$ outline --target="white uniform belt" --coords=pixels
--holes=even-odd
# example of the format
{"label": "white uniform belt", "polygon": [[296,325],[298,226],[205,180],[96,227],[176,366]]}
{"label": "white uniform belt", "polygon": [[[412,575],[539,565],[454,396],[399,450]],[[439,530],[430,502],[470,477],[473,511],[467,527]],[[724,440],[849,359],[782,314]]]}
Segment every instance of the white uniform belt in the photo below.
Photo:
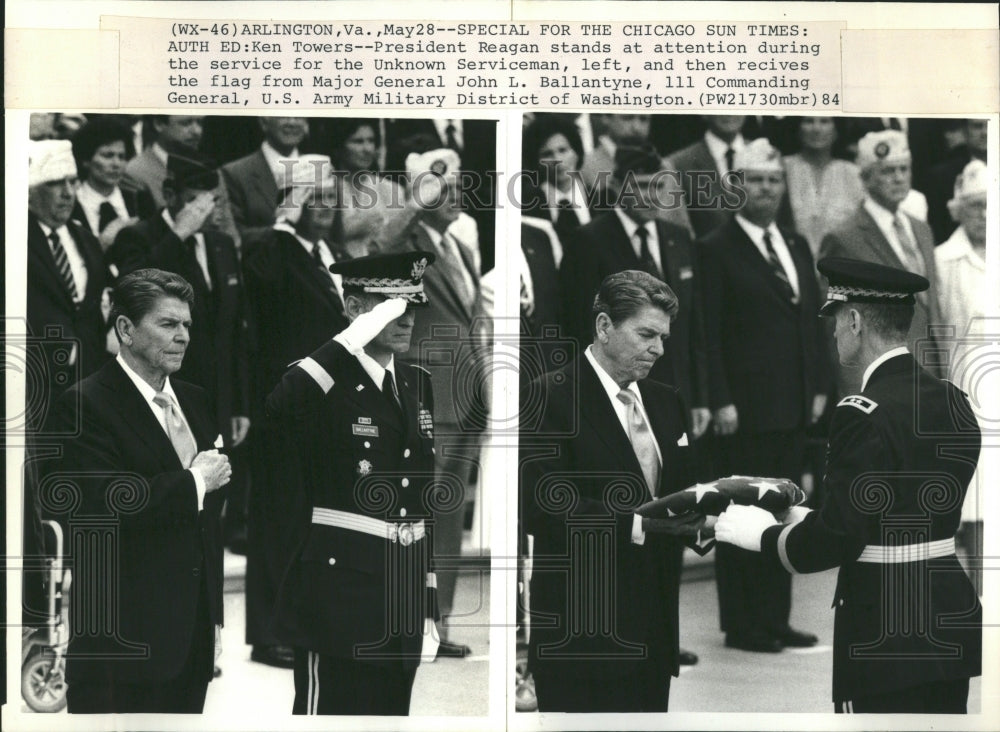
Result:
{"label": "white uniform belt", "polygon": [[885,564],[914,562],[947,556],[955,553],[955,541],[953,537],[935,541],[894,546],[888,545],[867,545],[856,561],[860,562]]}
{"label": "white uniform belt", "polygon": [[422,519],[415,522],[388,522],[358,514],[314,506],[312,514],[312,523],[342,528],[365,533],[394,542],[399,541],[404,547],[425,537],[425,525]]}

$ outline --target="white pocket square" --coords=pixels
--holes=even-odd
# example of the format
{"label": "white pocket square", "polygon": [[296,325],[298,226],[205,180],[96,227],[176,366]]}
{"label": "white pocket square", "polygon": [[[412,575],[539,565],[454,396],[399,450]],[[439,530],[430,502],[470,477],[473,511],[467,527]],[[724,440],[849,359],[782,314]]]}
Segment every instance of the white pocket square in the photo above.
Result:
{"label": "white pocket square", "polygon": [[677,446],[688,446],[689,443],[687,434],[684,432],[677,442]]}
{"label": "white pocket square", "polygon": [[223,438],[220,433],[215,440],[213,444],[214,448],[219,449],[223,448],[224,444]]}

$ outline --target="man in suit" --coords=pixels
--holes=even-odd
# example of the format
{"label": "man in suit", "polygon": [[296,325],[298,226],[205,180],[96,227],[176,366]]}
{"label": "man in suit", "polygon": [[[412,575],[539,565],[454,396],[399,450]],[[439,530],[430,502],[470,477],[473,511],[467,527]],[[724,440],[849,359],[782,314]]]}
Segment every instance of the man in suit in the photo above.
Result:
{"label": "man in suit", "polygon": [[663,353],[679,303],[668,286],[645,272],[628,270],[608,276],[601,284],[594,302],[594,340],[582,356],[536,380],[528,392],[537,395],[537,402],[522,405],[522,413],[538,416],[521,424],[521,520],[527,533],[534,536],[534,568],[531,584],[530,660],[540,712],[666,712],[668,707],[670,678],[678,674],[678,595],[680,576],[673,557],[678,540],[666,526],[636,514],[642,505],[688,485],[686,416],[678,391],[646,377]]}
{"label": "man in suit", "polygon": [[[168,176],[168,161],[170,156],[196,157],[202,138],[204,116],[153,115],[149,118],[155,131],[155,138],[152,144],[129,161],[125,168],[124,185],[130,189],[144,191],[152,198],[156,207],[161,208],[166,205],[166,196],[163,186]],[[234,222],[226,189],[220,184],[217,190],[217,213],[210,227],[225,233],[232,238],[238,250],[241,242],[240,234]]]}
{"label": "man in suit", "polygon": [[987,131],[988,121],[984,119],[967,119],[963,125],[966,142],[963,146],[951,151],[947,158],[925,171],[916,180],[920,181],[917,185],[926,195],[928,206],[928,222],[934,233],[935,243],[941,244],[955,231],[957,225],[950,213],[948,204],[952,197],[955,181],[971,161],[978,160],[985,163],[987,159]]}
{"label": "man in suit", "polygon": [[[941,322],[937,300],[933,234],[926,224],[903,212],[900,207],[911,188],[910,155],[906,136],[902,132],[887,130],[867,134],[859,141],[858,161],[867,195],[856,215],[842,227],[826,236],[821,244],[820,257],[837,256],[872,262],[903,269],[926,277],[931,284],[929,291],[918,295],[908,340],[908,344],[918,361],[939,377],[938,365],[925,358],[924,351],[934,351],[934,340],[927,326]],[[858,391],[862,372],[857,366],[842,363],[839,370],[838,386],[843,395]]]}
{"label": "man in suit", "polygon": [[[491,120],[433,119],[406,119],[400,118],[387,121],[385,138],[387,150],[386,167],[388,174],[401,173],[406,170],[405,158],[412,152],[423,153],[433,149],[446,148],[454,151],[459,157],[464,178],[461,188],[464,208],[476,223],[482,251],[482,266],[476,276],[493,268],[495,247],[496,173],[496,122]],[[429,146],[414,148],[412,143],[419,140],[431,142]]]}
{"label": "man in suit", "polygon": [[[774,224],[785,190],[782,156],[764,137],[746,144],[735,157],[734,168],[744,173],[745,207],[700,242],[705,286],[705,323],[708,346],[720,355],[708,361],[723,366],[712,370],[710,386],[719,463],[722,475],[770,475],[800,482],[804,463],[805,429],[824,412],[828,387],[821,323],[816,317],[819,295],[811,253],[805,239]],[[789,575],[761,562],[758,555],[721,545],[715,555],[721,622],[727,646],[757,652],[780,652],[785,646],[812,646],[817,637],[790,628],[791,590]]]}
{"label": "man in suit", "polygon": [[266,396],[276,387],[291,364],[305,357],[349,324],[343,305],[341,277],[328,269],[336,262],[329,242],[336,209],[326,202],[326,196],[336,191],[329,157],[320,155],[302,155],[291,168],[291,190],[279,210],[283,219],[253,246],[247,248],[243,261],[246,292],[258,345],[252,369],[251,418],[254,426],[248,438],[252,472],[247,517],[246,642],[252,645],[251,660],[290,668],[294,659],[292,648],[281,645],[271,626],[277,590],[295,547],[298,514],[308,509],[292,435],[263,420]]}
{"label": "man in suit", "polygon": [[726,222],[741,202],[737,187],[738,181],[734,175],[735,168],[734,155],[746,145],[742,132],[746,118],[742,116],[711,115],[704,118],[708,128],[702,139],[668,157],[668,165],[682,174],[688,216],[696,238],[702,238]]}
{"label": "man in suit", "polygon": [[107,359],[105,312],[102,307],[110,277],[104,263],[100,246],[86,226],[70,219],[76,199],[77,171],[70,142],[61,139],[31,142],[28,181],[28,227],[27,316],[30,335],[41,338],[47,369],[44,379],[28,380],[28,389],[43,388],[44,394],[28,394],[29,404],[48,403],[78,379],[90,375]]}
{"label": "man in suit", "polygon": [[651,145],[639,146],[619,146],[615,152],[614,185],[622,191],[619,202],[608,212],[600,213],[589,223],[580,228],[571,247],[566,250],[560,274],[565,307],[564,322],[568,334],[584,346],[592,337],[591,311],[593,294],[607,275],[627,269],[643,270],[667,283],[679,301],[679,311],[672,322],[671,337],[665,357],[658,359],[650,374],[651,378],[677,387],[690,414],[691,438],[696,439],[704,433],[709,423],[707,368],[701,296],[702,283],[691,239],[686,229],[656,218],[658,209],[680,204],[679,198],[667,185],[673,171],[664,170],[661,158]]}
{"label": "man in suit", "polygon": [[235,447],[244,441],[249,427],[249,380],[248,369],[250,342],[246,299],[234,243],[228,236],[210,227],[217,210],[218,172],[198,159],[172,155],[168,163],[168,178],[163,182],[167,206],[155,215],[120,231],[106,258],[121,276],[139,268],[154,267],[179,274],[192,284],[195,294],[192,313],[195,321],[190,334],[190,345],[179,375],[205,389],[213,400],[218,432],[223,434],[227,447]]}
{"label": "man in suit", "polygon": [[[434,254],[410,252],[366,257],[334,265],[332,270],[342,275],[349,326],[288,370],[267,400],[267,415],[296,438],[311,515],[300,526],[296,552],[285,576],[278,599],[276,633],[295,648],[295,714],[408,715],[413,681],[422,656],[432,659],[435,581],[430,560],[432,551],[429,534],[435,527],[429,511],[443,495],[434,479],[434,405],[430,379],[424,370],[397,360],[409,348],[414,330],[414,309],[427,303],[421,279]],[[456,485],[443,492],[455,496]]]}
{"label": "man in suit", "polygon": [[259,121],[265,136],[259,150],[222,167],[222,176],[227,190],[234,221],[248,249],[261,237],[269,233],[278,216],[279,193],[285,189],[291,162],[299,157],[299,146],[309,133],[309,123],[304,117],[261,117]]}
{"label": "man in suit", "polygon": [[916,293],[927,290],[929,282],[919,275],[868,262],[831,257],[818,265],[831,284],[821,314],[834,318],[838,358],[865,369],[861,392],[839,401],[832,420],[823,506],[817,511],[794,508],[785,526],[777,525],[772,515],[751,506],[731,506],[716,522],[716,539],[759,553],[765,562],[790,573],[817,572],[840,566],[834,605],[833,699],[837,712],[934,714],[966,712],[970,678],[981,674],[982,642],[982,607],[956,556],[955,539],[963,503],[981,447],[981,432],[965,393],[921,368],[906,346]]}
{"label": "man in suit", "polygon": [[[410,194],[423,210],[410,238],[400,243],[399,251],[427,251],[435,253],[436,265],[423,277],[430,304],[417,315],[413,335],[413,348],[400,358],[406,363],[430,367],[435,396],[435,442],[438,471],[466,488],[463,505],[435,512],[434,550],[436,557],[453,563],[460,558],[465,511],[472,501],[483,425],[478,421],[486,412],[481,403],[483,383],[483,362],[475,328],[480,325],[479,274],[472,246],[454,226],[460,220],[462,203],[457,184],[461,163],[457,154],[447,148],[407,157],[407,172],[411,180]],[[471,652],[467,646],[452,643],[449,639],[447,618],[452,614],[457,568],[438,571],[438,596],[443,619],[441,655],[461,657]],[[441,349],[452,350],[449,363],[441,363]],[[431,367],[431,358],[438,364]]]}
{"label": "man in suit", "polygon": [[196,386],[169,378],[180,369],[188,343],[194,290],[179,275],[146,268],[121,278],[115,291],[112,319],[120,347],[118,357],[72,388],[59,400],[52,418],[52,433],[64,435],[62,456],[50,467],[42,493],[43,500],[65,525],[74,569],[69,650],[67,657],[68,705],[70,713],[201,713],[212,672],[222,618],[222,551],[219,534],[220,488],[230,480],[228,458],[216,450],[221,444],[206,393]]}

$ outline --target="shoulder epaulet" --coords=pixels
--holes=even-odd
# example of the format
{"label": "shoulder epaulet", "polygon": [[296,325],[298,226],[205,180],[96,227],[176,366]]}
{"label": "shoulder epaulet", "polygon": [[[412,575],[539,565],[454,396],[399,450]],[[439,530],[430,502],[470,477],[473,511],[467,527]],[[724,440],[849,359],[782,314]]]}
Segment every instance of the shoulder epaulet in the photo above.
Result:
{"label": "shoulder epaulet", "polygon": [[867,414],[871,414],[878,406],[876,402],[862,395],[851,395],[845,397],[838,402],[837,407],[846,406],[851,406]]}

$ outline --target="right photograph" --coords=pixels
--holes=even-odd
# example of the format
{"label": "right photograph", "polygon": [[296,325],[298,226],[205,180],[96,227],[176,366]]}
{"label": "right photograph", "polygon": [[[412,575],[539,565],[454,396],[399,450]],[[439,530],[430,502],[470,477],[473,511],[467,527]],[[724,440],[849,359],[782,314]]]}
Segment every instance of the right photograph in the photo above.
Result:
{"label": "right photograph", "polygon": [[521,189],[519,508],[515,709],[522,714],[709,712],[976,714],[981,706],[983,487],[979,466],[983,431],[990,422],[981,379],[990,359],[985,256],[987,200],[997,200],[986,173],[987,119],[534,113],[523,116]]}

